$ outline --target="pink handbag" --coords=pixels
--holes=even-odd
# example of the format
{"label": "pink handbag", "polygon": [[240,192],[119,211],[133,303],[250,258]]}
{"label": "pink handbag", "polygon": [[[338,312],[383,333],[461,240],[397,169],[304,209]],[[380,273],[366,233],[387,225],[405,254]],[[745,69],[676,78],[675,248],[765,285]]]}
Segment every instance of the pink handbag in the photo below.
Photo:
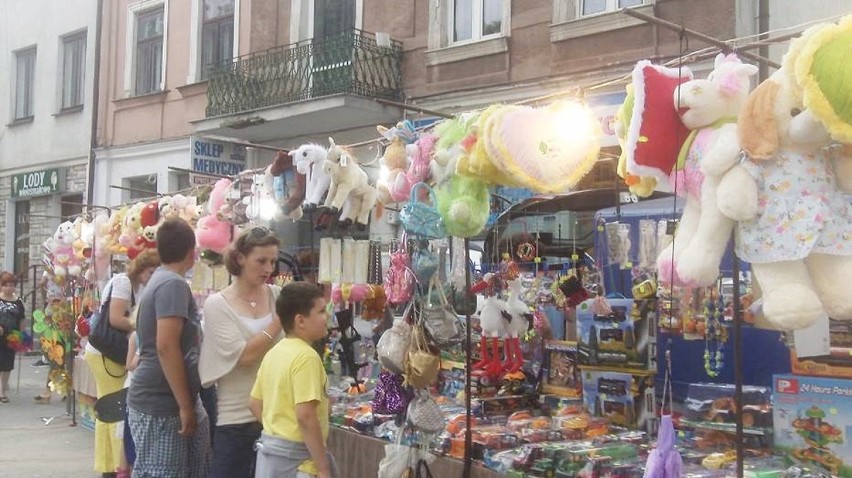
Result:
{"label": "pink handbag", "polygon": [[395,305],[403,304],[411,300],[414,291],[414,287],[416,279],[414,274],[409,266],[410,258],[407,248],[407,237],[404,233],[397,250],[390,254],[390,265],[387,271],[385,279],[385,289],[388,303]]}

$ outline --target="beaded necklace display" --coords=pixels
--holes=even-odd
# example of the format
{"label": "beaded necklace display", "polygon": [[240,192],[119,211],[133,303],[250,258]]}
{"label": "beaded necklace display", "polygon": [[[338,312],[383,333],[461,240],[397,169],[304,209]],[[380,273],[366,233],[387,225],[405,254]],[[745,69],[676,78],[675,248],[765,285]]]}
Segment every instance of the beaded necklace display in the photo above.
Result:
{"label": "beaded necklace display", "polygon": [[717,299],[711,298],[705,302],[704,314],[705,320],[705,340],[704,363],[705,371],[709,377],[714,378],[718,376],[724,366],[724,357],[723,348],[727,338],[727,330],[722,323],[725,308],[723,298]]}

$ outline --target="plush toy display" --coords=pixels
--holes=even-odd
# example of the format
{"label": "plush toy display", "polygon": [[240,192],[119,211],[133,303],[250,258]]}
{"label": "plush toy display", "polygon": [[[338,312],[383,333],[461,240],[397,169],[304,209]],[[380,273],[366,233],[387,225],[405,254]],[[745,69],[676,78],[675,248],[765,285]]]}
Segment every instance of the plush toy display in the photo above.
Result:
{"label": "plush toy display", "polygon": [[450,235],[457,237],[473,237],[483,230],[488,220],[490,211],[490,194],[487,186],[483,181],[469,176],[453,175],[436,189],[437,208],[444,221],[445,228]]}
{"label": "plush toy display", "polygon": [[377,126],[377,130],[389,143],[380,161],[387,170],[386,176],[379,181],[377,185],[379,202],[386,205],[408,199],[408,192],[412,184],[406,178],[406,170],[408,166],[408,157],[406,144],[414,142],[416,135],[412,122],[406,120],[399,123],[394,127],[389,129],[381,125]]}
{"label": "plush toy display", "polygon": [[520,297],[522,289],[521,279],[517,278],[507,281],[509,294],[505,304],[504,323],[504,370],[510,373],[518,371],[524,366],[524,360],[519,338],[528,332],[532,324],[533,316],[527,305]]}
{"label": "plush toy display", "polygon": [[305,176],[306,183],[305,192],[304,208],[309,210],[314,208],[322,203],[330,185],[331,179],[323,167],[327,154],[326,148],[316,144],[307,144],[300,146],[296,151],[290,151],[289,155],[292,159],[298,173]]}
{"label": "plush toy display", "polygon": [[456,173],[460,158],[467,153],[462,146],[462,141],[471,134],[472,129],[479,115],[466,113],[440,123],[435,128],[435,133],[438,138],[434,146],[434,152],[432,161],[430,165],[432,179],[435,184],[439,185]]}
{"label": "plush toy display", "polygon": [[635,101],[635,97],[633,85],[627,85],[627,93],[624,101],[617,111],[614,120],[614,131],[621,147],[621,153],[618,160],[617,169],[617,173],[625,182],[630,192],[640,197],[648,197],[654,192],[657,187],[657,178],[653,176],[640,176],[628,173],[627,168],[627,139],[628,131],[632,118]]}
{"label": "plush toy display", "polygon": [[685,143],[669,181],[679,195],[686,197],[686,203],[674,241],[662,251],[658,258],[658,269],[663,283],[671,281],[678,285],[692,284],[704,287],[712,285],[719,277],[719,266],[734,227],[734,220],[724,215],[717,205],[716,188],[721,177],[736,164],[739,158],[739,146],[735,121],[744,105],[750,89],[750,76],[757,74],[757,67],[741,63],[737,56],[720,54],[716,57],[714,70],[706,80],[694,79],[679,85],[673,93],[674,101],[678,104],[682,121],[691,131]]}
{"label": "plush toy display", "polygon": [[[837,320],[852,320],[852,300],[845,285],[852,281],[852,205],[835,180],[829,154],[829,131],[802,102],[802,91],[793,72],[803,53],[819,57],[819,48],[810,48],[809,43],[825,27],[816,27],[793,42],[779,70],[753,91],[739,120],[739,134],[742,147],[748,158],[743,164],[750,172],[751,183],[744,182],[743,177],[725,178],[719,189],[720,197],[726,195],[728,209],[747,208],[755,211],[755,218],[737,223],[737,253],[749,263],[763,293],[763,311],[767,321],[779,329],[792,330],[808,327],[827,315]],[[737,192],[757,186],[757,207]],[[847,36],[846,52],[850,44]]]}
{"label": "plush toy display", "polygon": [[264,179],[264,189],[271,192],[278,207],[276,212],[288,217],[296,222],[304,215],[301,206],[306,196],[307,179],[305,174],[297,174],[293,164],[293,157],[288,151],[279,151],[276,155],[274,162],[265,170]]}
{"label": "plush toy display", "polygon": [[338,212],[347,200],[351,201],[351,212],[344,216],[340,217],[341,222],[356,223],[360,229],[366,229],[369,221],[370,212],[376,203],[378,194],[376,189],[369,184],[368,176],[347,150],[335,144],[333,139],[329,137],[330,147],[323,167],[332,180],[324,206],[331,208],[332,213]]}
{"label": "plush toy display", "polygon": [[70,276],[79,276],[81,272],[80,262],[75,255],[73,247],[74,242],[77,238],[73,223],[69,221],[64,221],[55,231],[51,245],[53,256],[53,270],[54,274],[57,278],[64,279]]}
{"label": "plush toy display", "polygon": [[231,187],[231,181],[224,178],[216,182],[210,194],[209,200],[207,205],[209,214],[199,219],[196,231],[196,236],[198,244],[200,248],[210,250],[218,254],[222,254],[231,242],[231,224],[219,218],[219,211],[225,206],[225,194]]}

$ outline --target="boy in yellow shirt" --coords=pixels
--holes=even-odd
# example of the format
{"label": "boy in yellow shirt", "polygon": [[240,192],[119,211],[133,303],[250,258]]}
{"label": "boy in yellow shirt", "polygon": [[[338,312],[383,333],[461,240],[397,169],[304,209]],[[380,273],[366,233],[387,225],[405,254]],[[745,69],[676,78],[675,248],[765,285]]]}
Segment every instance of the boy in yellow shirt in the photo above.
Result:
{"label": "boy in yellow shirt", "polygon": [[263,426],[263,433],[257,445],[257,456],[255,478],[300,478],[305,477],[331,478],[339,476],[333,459],[326,448],[329,424],[329,401],[326,393],[327,379],[321,358],[310,344],[326,336],[327,330],[326,302],[321,289],[317,285],[304,282],[294,282],[283,287],[276,302],[276,312],[287,337],[274,346],[264,357],[251,393],[249,408]]}

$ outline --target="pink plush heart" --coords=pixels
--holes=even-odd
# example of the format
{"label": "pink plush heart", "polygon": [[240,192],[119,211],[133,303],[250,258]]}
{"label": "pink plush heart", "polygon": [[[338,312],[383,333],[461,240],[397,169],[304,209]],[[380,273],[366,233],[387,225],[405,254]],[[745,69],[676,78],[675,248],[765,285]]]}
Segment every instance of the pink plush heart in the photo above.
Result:
{"label": "pink plush heart", "polygon": [[491,118],[492,124],[486,130],[486,147],[494,165],[508,176],[516,179],[527,188],[540,193],[551,194],[564,193],[577,184],[584,175],[590,171],[596,161],[600,148],[600,125],[589,108],[573,102],[558,102],[546,108],[537,108],[524,107],[507,109],[497,113]]}

